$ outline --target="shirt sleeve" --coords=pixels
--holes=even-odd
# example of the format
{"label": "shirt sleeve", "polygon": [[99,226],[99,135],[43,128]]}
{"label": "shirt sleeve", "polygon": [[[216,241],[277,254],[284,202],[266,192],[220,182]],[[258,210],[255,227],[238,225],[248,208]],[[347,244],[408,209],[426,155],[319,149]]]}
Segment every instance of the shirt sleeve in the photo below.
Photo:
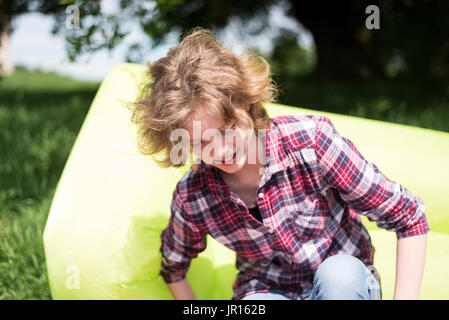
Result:
{"label": "shirt sleeve", "polygon": [[365,159],[350,140],[340,135],[328,117],[320,116],[317,120],[317,126],[315,140],[315,150],[319,167],[324,179],[329,187],[337,189],[343,201],[358,213],[367,216],[370,221],[376,221],[377,227],[396,232],[397,239],[423,234],[430,230],[425,213],[425,205],[421,198],[417,197],[400,184],[390,180],[371,162]]}
{"label": "shirt sleeve", "polygon": [[173,194],[171,206],[171,216],[167,227],[161,232],[161,246],[160,250],[162,254],[162,259],[160,273],[166,283],[176,282],[184,279],[189,268],[191,260],[206,248],[206,233],[202,232],[189,218],[184,208],[184,201],[182,200],[177,187]]}

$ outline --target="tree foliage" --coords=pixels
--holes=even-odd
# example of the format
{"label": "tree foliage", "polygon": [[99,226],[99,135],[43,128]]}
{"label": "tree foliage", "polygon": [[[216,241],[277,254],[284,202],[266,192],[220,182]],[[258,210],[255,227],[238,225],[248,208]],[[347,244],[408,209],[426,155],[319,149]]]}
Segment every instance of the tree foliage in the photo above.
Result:
{"label": "tree foliage", "polygon": [[[315,43],[314,76],[337,79],[344,78],[361,79],[397,76],[427,78],[449,78],[449,2],[441,0],[369,0],[321,1],[276,1],[260,0],[256,1],[226,0],[142,0],[120,1],[116,13],[104,13],[101,0],[59,1],[22,1],[14,0],[8,9],[14,15],[33,10],[54,15],[56,19],[53,32],[63,32],[67,40],[67,54],[73,62],[81,55],[98,50],[114,48],[135,30],[129,30],[129,21],[135,21],[148,38],[148,42],[154,48],[163,42],[172,31],[182,34],[194,27],[201,26],[220,31],[228,25],[232,19],[237,17],[245,21],[257,21],[242,30],[235,30],[236,33],[249,35],[262,34],[270,27],[268,16],[273,5],[283,3],[287,8],[287,14],[299,22],[312,33]],[[70,4],[76,4],[80,10],[80,28],[76,30],[66,30],[65,25],[66,14],[63,9]],[[365,8],[371,4],[378,5],[380,12],[380,30],[368,30],[365,25],[366,17]],[[285,54],[279,54],[279,44],[283,43],[298,54],[301,48],[294,48],[291,33],[279,32],[278,39],[274,39],[278,47],[278,53],[273,56],[273,60],[286,59]],[[146,49],[143,43],[134,43],[129,46],[129,61],[135,60],[142,56],[139,52]]]}

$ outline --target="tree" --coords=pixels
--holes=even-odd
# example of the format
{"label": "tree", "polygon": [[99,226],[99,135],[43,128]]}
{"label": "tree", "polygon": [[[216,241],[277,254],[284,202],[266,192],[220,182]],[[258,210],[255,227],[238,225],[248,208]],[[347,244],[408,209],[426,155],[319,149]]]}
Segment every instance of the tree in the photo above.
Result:
{"label": "tree", "polygon": [[[80,9],[81,26],[79,30],[68,30],[64,28],[66,16],[61,13],[61,4],[56,5],[57,1],[36,1],[31,1],[36,4],[37,11],[44,12],[40,6],[47,6],[46,11],[55,13],[56,20],[54,32],[64,32],[67,40],[67,54],[73,62],[81,55],[105,48],[112,49],[133,31],[124,29],[127,21],[137,21],[142,29],[148,36],[152,46],[158,46],[172,30],[183,33],[192,28],[198,26],[213,28],[217,31],[223,30],[234,17],[258,22],[256,27],[238,31],[247,35],[264,33],[269,26],[267,17],[273,5],[284,3],[289,7],[287,13],[302,24],[312,33],[315,42],[316,64],[313,75],[320,78],[345,79],[362,79],[392,75],[399,75],[421,78],[449,78],[449,1],[379,0],[312,1],[281,0],[276,1],[260,0],[256,1],[218,0],[164,0],[130,1],[120,0],[119,5],[120,11],[115,14],[105,14],[101,9],[101,0],[64,1],[65,6],[74,2]],[[377,5],[380,11],[380,30],[368,30],[365,26],[366,15],[365,10],[368,5]],[[129,48],[129,61],[137,60],[143,47],[141,43],[134,43]],[[19,3],[26,8],[16,13],[20,6],[4,12],[10,12],[14,15],[29,11],[30,7],[25,5],[26,1],[11,1],[15,4]],[[285,33],[280,32],[279,37],[285,37]]]}
{"label": "tree", "polygon": [[[9,54],[9,40],[12,30],[13,32],[12,22],[15,17],[30,12],[39,12],[45,14],[51,14],[55,16],[62,16],[65,12],[66,5],[57,0],[0,0],[0,76],[11,74],[15,69]],[[53,32],[57,32],[56,28]]]}
{"label": "tree", "polygon": [[[411,77],[427,78],[436,77],[449,77],[449,1],[377,0],[311,1],[291,1],[282,1],[289,6],[287,13],[301,23],[313,34],[317,59],[314,77],[341,79],[358,79],[388,76],[387,71],[396,67],[396,73]],[[209,1],[197,0],[158,0],[156,1],[120,1],[120,17],[106,17],[97,16],[93,21],[104,20],[100,25],[94,22],[77,35],[70,36],[70,56],[74,57],[86,51],[116,44],[127,35],[120,30],[121,21],[125,19],[137,18],[142,28],[150,38],[154,46],[158,45],[170,31],[178,30],[182,33],[196,26],[213,27],[217,30],[222,30],[234,16],[248,20],[252,19],[258,22],[257,27],[252,30],[242,30],[250,34],[263,33],[267,26],[267,17],[272,6],[280,2],[263,0],[256,1],[216,0]],[[380,11],[380,30],[368,30],[365,25],[367,5],[377,5]],[[109,38],[103,36],[104,43],[95,47],[90,40],[99,26],[103,35],[109,34]],[[131,49],[138,50],[142,46],[135,44]],[[89,10],[84,10],[86,15],[95,16]],[[286,33],[279,33],[280,38]]]}
{"label": "tree", "polygon": [[[312,32],[316,43],[318,64],[315,72],[319,75],[335,77],[364,78],[375,76],[386,76],[385,72],[388,65],[397,61],[401,61],[403,75],[416,78],[449,77],[449,2],[445,1],[377,0],[348,0],[331,2],[313,1],[291,1],[291,7],[289,13],[296,18],[308,29]],[[381,23],[380,30],[368,30],[365,26],[365,7],[375,4],[380,10]]]}

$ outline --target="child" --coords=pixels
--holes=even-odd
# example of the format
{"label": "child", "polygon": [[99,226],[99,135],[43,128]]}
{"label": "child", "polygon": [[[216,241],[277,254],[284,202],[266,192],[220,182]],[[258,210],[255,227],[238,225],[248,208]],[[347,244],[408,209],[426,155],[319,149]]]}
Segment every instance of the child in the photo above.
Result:
{"label": "child", "polygon": [[[132,120],[139,125],[141,153],[154,154],[163,151],[164,159],[154,159],[165,167],[184,165],[191,148],[197,159],[177,184],[173,194],[169,224],[161,235],[162,264],[160,273],[166,282],[175,299],[195,299],[194,294],[185,276],[192,259],[205,249],[207,233],[236,253],[236,266],[239,272],[233,285],[234,293],[232,299],[381,299],[380,279],[373,264],[374,249],[369,235],[358,214],[364,214],[381,228],[397,232],[398,254],[395,299],[418,299],[425,259],[426,233],[430,230],[424,212],[425,204],[401,185],[386,178],[374,164],[364,159],[351,141],[341,136],[326,116],[281,116],[269,118],[262,103],[273,101],[276,91],[267,62],[252,51],[237,57],[215,39],[209,30],[197,28],[190,32],[177,48],[171,48],[167,56],[150,65],[148,73],[154,80],[144,88],[136,104]],[[177,130],[182,135],[172,135]],[[224,132],[226,141],[221,140]]]}

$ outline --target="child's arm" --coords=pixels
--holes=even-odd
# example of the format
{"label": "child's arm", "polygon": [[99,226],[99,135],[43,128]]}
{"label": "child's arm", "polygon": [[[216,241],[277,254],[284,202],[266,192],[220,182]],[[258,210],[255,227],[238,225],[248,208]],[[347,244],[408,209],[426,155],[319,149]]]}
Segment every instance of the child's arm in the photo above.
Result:
{"label": "child's arm", "polygon": [[176,300],[196,300],[196,298],[192,289],[189,282],[188,281],[186,277],[182,280],[177,282],[169,283],[167,285],[171,293]]}
{"label": "child's arm", "polygon": [[184,208],[185,201],[179,192],[178,188],[179,183],[173,194],[171,206],[171,215],[168,225],[161,233],[161,249],[162,259],[160,273],[172,294],[175,299],[196,299],[192,290],[186,278],[186,274],[190,266],[190,261],[206,248],[206,238],[207,234],[197,227]]}
{"label": "child's arm", "polygon": [[427,234],[421,235],[399,239],[397,243],[396,279],[396,283],[394,295],[394,300],[402,300],[407,299],[418,300],[424,270],[427,240]]}
{"label": "child's arm", "polygon": [[367,216],[370,221],[375,221],[379,228],[383,228],[387,230],[396,232],[397,240],[430,232],[425,213],[425,205],[421,198],[412,194],[409,190],[400,184],[390,180],[380,171],[376,165],[365,159],[350,140],[340,135],[328,117],[320,116],[317,120],[317,125],[314,148],[320,173],[328,187],[336,189],[339,193],[343,201],[357,213]]}
{"label": "child's arm", "polygon": [[317,127],[314,147],[318,165],[322,176],[328,186],[337,190],[343,201],[356,212],[367,216],[370,221],[375,221],[379,228],[383,228],[387,230],[396,232],[397,240],[397,266],[395,298],[401,299],[406,298],[418,298],[423,272],[426,248],[426,239],[425,234],[430,230],[425,213],[425,205],[421,198],[414,195],[399,183],[390,180],[372,163],[364,158],[349,139],[342,137],[327,117],[322,116],[317,119]]}

